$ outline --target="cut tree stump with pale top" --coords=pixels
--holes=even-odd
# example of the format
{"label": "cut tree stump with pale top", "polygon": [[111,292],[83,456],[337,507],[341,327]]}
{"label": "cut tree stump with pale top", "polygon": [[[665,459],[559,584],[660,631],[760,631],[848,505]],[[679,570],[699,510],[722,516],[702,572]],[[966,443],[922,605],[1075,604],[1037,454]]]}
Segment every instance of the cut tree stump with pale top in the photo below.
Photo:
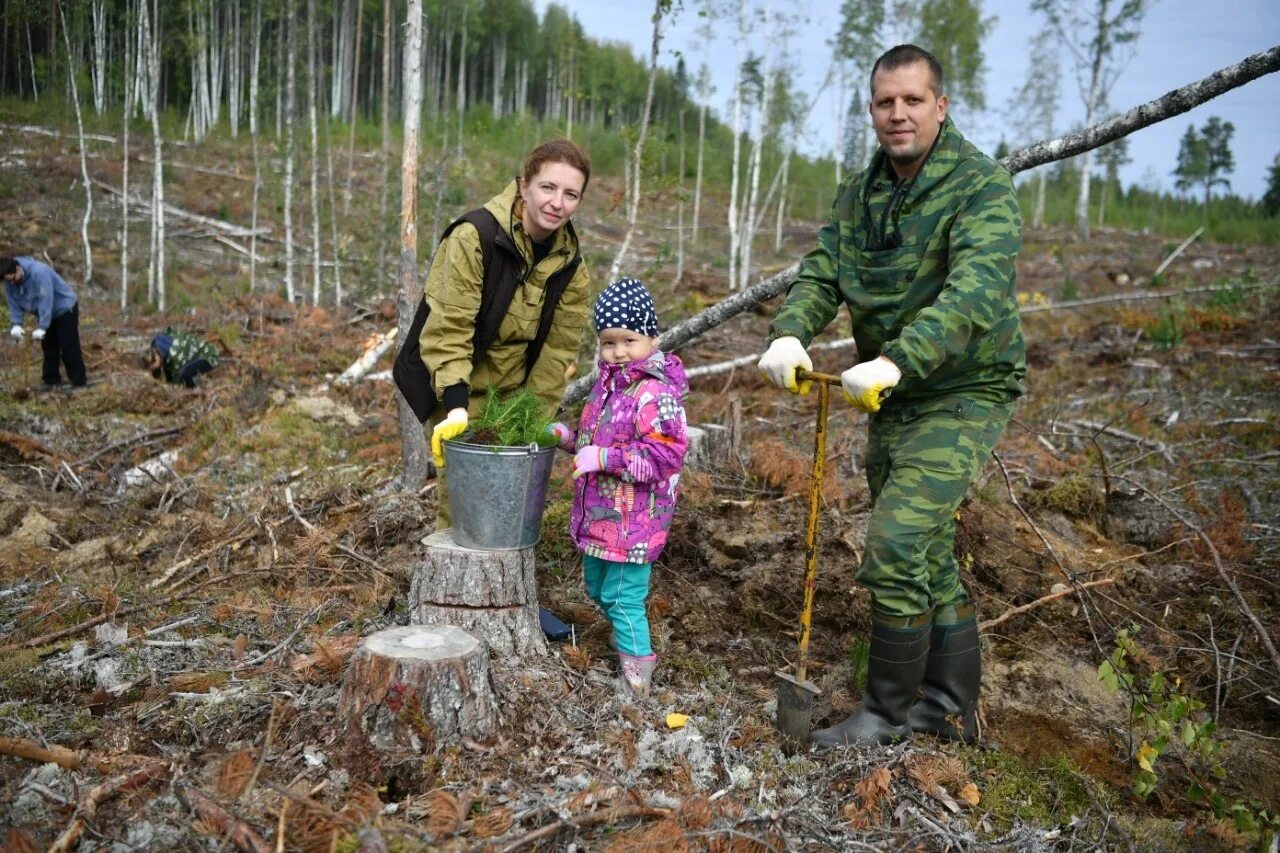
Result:
{"label": "cut tree stump with pale top", "polygon": [[485,641],[494,655],[502,659],[540,657],[547,654],[546,640],[539,624],[534,548],[487,550],[465,548],[455,542],[450,529],[432,534],[425,539],[426,555],[413,569],[408,604],[410,623],[418,625],[455,625]]}
{"label": "cut tree stump with pale top", "polygon": [[360,643],[349,664],[340,691],[337,713],[350,734],[382,753],[391,751],[428,752],[438,744],[463,738],[482,739],[493,733],[497,723],[497,702],[490,674],[488,654],[483,642],[457,627],[446,625],[394,627],[368,636]]}

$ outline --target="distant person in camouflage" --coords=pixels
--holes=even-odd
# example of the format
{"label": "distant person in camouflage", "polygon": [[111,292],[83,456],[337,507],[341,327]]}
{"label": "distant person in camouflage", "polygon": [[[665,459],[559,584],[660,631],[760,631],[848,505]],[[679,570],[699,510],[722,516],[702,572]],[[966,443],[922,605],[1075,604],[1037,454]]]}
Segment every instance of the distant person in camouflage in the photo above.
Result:
{"label": "distant person in camouflage", "polygon": [[879,146],[866,169],[842,182],[829,219],[771,324],[768,349],[758,366],[773,382],[797,394],[809,390],[796,377],[797,368],[812,369],[805,346],[834,319],[842,302],[850,312],[859,362],[841,375],[846,399],[870,415],[866,466],[872,505],[858,582],[870,592],[873,606],[868,681],[862,704],[850,718],[813,734],[818,745],[887,743],[917,730],[955,740],[973,740],[981,671],[976,618],[953,553],[956,509],[1008,423],[1026,371],[1025,348],[1014,291],[1021,222],[1011,175],[967,141],[948,117],[942,69],[932,54],[910,44],[888,50],[872,67],[870,112]]}
{"label": "distant person in camouflage", "polygon": [[147,352],[143,357],[144,366],[158,379],[163,378],[168,382],[190,388],[196,387],[196,377],[211,371],[219,362],[218,350],[215,345],[187,332],[167,329],[154,336]]}

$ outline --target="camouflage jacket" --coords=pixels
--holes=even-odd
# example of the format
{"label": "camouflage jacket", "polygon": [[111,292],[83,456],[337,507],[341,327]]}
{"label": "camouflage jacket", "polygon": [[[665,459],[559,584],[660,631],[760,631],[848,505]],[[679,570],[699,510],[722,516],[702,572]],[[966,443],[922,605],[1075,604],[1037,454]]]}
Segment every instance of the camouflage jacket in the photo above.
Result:
{"label": "camouflage jacket", "polygon": [[165,334],[171,339],[164,357],[164,372],[166,380],[171,383],[177,383],[183,368],[191,362],[200,359],[208,361],[211,366],[217,366],[219,359],[219,350],[214,344],[187,332],[169,329]]}
{"label": "camouflage jacket", "polygon": [[817,247],[802,260],[797,278],[771,324],[769,340],[795,335],[805,346],[834,318],[842,301],[849,309],[860,362],[885,354],[903,373],[889,404],[919,402],[960,393],[1003,402],[1020,395],[1026,370],[1025,347],[1015,295],[1016,258],[1021,246],[1021,218],[1010,174],[967,141],[948,117],[936,145],[914,179],[898,184],[883,151],[877,150],[868,168],[842,182],[828,222],[820,231]]}

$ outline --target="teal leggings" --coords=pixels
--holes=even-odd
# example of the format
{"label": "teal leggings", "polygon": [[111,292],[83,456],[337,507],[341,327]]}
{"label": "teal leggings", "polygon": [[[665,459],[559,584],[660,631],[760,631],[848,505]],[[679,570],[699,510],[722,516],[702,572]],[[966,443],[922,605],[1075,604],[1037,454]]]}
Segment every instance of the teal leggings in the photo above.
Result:
{"label": "teal leggings", "polygon": [[640,657],[652,654],[650,634],[645,605],[649,590],[651,563],[624,563],[608,561],[588,555],[583,555],[583,574],[588,595],[603,611],[613,627],[618,651],[623,654]]}

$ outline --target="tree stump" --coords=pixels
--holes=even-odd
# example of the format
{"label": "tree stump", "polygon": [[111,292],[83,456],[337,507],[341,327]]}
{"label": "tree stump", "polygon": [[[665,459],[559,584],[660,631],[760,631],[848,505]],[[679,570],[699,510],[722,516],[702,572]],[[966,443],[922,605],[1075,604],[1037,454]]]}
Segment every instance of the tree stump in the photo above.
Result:
{"label": "tree stump", "polygon": [[490,677],[488,653],[481,641],[457,627],[442,625],[394,627],[368,636],[360,644],[349,663],[340,692],[337,713],[350,734],[381,752],[405,750],[416,754],[432,750],[437,744],[463,737],[486,738],[494,731],[497,716],[495,692]]}
{"label": "tree stump", "polygon": [[503,658],[545,656],[547,650],[545,638],[539,624],[534,549],[484,550],[465,548],[454,541],[451,529],[427,536],[425,559],[414,568],[409,594],[409,618],[412,625],[454,625],[484,640],[493,653]]}

